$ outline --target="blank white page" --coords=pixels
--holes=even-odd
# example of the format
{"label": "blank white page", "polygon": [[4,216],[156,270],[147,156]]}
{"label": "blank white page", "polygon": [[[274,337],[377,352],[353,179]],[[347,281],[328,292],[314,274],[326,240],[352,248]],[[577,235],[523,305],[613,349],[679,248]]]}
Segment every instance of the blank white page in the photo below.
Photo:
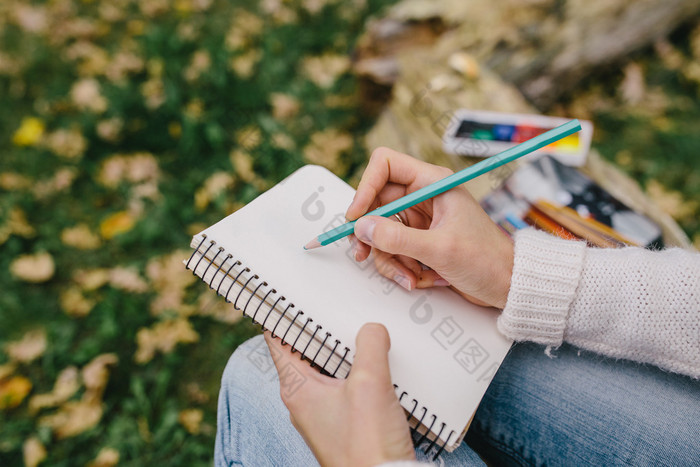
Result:
{"label": "blank white page", "polygon": [[352,361],[355,350],[355,335],[365,322],[379,322],[386,326],[391,337],[390,364],[392,380],[398,386],[397,395],[406,392],[400,402],[410,412],[417,402],[429,410],[422,423],[429,426],[433,421],[433,432],[437,433],[445,422],[440,438],[444,442],[450,437],[448,451],[459,440],[494,374],[512,344],[496,330],[496,321],[499,310],[477,307],[447,288],[407,291],[377,273],[371,259],[361,263],[354,262],[348,239],[310,251],[303,250],[303,245],[319,234],[345,222],[344,214],[352,199],[354,190],[328,170],[317,166],[305,166],[243,208],[202,232],[276,289],[317,324],[350,349],[348,360]]}

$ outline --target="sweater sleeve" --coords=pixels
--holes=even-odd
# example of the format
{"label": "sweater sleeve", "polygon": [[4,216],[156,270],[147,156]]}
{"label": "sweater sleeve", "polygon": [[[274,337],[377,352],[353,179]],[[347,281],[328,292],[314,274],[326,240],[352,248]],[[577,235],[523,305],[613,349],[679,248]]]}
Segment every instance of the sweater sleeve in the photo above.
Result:
{"label": "sweater sleeve", "polygon": [[653,364],[667,370],[700,379],[700,254],[679,249],[655,251],[632,247],[613,249],[587,248],[584,242],[563,240],[532,229],[526,229],[516,234],[514,267],[508,299],[498,324],[502,333],[517,341],[532,341],[556,347],[565,341],[579,347],[612,357]]}

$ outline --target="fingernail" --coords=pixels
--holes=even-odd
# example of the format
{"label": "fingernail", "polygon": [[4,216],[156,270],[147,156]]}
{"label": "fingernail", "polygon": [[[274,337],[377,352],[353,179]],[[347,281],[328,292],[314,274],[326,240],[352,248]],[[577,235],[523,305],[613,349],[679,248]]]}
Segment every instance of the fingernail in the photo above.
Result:
{"label": "fingernail", "polygon": [[355,226],[355,235],[362,241],[369,244],[372,244],[372,239],[374,230],[376,226],[376,222],[372,219],[360,219]]}
{"label": "fingernail", "polygon": [[357,239],[353,237],[350,241],[351,243],[351,247],[353,251],[353,257],[355,261],[359,262],[358,258],[359,250],[358,245],[358,241]]}
{"label": "fingernail", "polygon": [[450,284],[448,281],[442,278],[435,280],[433,284],[435,286],[449,286]]}
{"label": "fingernail", "polygon": [[413,290],[412,289],[410,280],[406,277],[400,274],[396,274],[393,278],[395,282],[396,282],[405,289],[409,291]]}

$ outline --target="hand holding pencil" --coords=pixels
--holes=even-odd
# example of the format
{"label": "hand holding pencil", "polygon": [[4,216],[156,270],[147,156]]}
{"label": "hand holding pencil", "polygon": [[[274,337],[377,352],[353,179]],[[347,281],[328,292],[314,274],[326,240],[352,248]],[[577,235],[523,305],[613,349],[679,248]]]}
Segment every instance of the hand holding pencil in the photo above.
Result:
{"label": "hand holding pencil", "polygon": [[[502,308],[505,304],[510,284],[513,260],[513,245],[511,240],[488,216],[464,186],[459,186],[398,213],[402,222],[379,216],[366,216],[355,224],[355,235],[350,238],[355,247],[357,261],[365,260],[373,247],[375,263],[379,272],[407,289],[451,285],[466,298],[478,304]],[[448,169],[430,164],[386,148],[375,149],[359,184],[355,197],[346,214],[347,219],[356,219],[369,211],[429,185],[453,173]],[[430,268],[422,269],[421,263]]]}

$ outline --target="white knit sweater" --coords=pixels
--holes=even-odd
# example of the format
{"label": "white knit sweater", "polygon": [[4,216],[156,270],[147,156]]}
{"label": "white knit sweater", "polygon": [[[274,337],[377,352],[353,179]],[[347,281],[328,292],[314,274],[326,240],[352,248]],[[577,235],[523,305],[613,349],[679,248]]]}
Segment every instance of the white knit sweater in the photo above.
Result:
{"label": "white knit sweater", "polygon": [[[531,341],[555,347],[566,341],[578,347],[612,357],[652,364],[670,371],[700,378],[700,254],[679,249],[651,251],[640,248],[605,249],[587,248],[584,242],[564,240],[533,229],[526,229],[518,232],[515,238],[515,259],[507,303],[498,322],[500,332],[517,341]],[[414,461],[398,461],[384,464],[380,467],[417,467],[425,464]]]}
{"label": "white knit sweater", "polygon": [[531,341],[555,347],[565,342],[604,355],[652,364],[669,371],[700,378],[700,254],[676,248],[659,251],[651,251],[640,248],[603,249],[587,248],[584,242],[563,240],[533,229],[525,229],[517,233],[515,240],[515,260],[507,303],[498,323],[500,332],[517,341]]}

